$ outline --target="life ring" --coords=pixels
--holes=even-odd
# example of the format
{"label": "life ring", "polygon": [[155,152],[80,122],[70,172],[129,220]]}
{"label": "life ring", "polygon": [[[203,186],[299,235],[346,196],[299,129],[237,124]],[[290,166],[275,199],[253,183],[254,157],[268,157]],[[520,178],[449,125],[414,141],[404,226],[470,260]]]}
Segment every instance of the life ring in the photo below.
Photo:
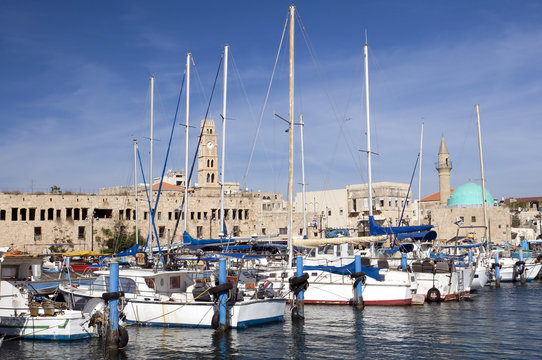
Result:
{"label": "life ring", "polygon": [[428,290],[426,299],[427,299],[428,302],[440,302],[441,300],[441,296],[440,292],[436,287],[432,287],[432,288]]}

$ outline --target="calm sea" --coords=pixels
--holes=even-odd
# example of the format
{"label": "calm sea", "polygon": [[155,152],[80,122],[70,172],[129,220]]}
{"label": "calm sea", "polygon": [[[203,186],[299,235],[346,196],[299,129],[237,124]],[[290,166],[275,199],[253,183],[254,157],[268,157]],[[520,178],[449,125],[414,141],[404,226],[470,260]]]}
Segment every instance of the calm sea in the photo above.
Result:
{"label": "calm sea", "polygon": [[186,359],[357,359],[361,358],[384,359],[533,359],[542,357],[542,281],[536,281],[527,285],[503,284],[499,290],[489,286],[473,295],[469,300],[410,307],[368,307],[361,312],[349,306],[306,306],[306,319],[300,323],[293,323],[288,315],[284,322],[241,330],[233,330],[223,334],[215,334],[213,330],[203,329],[129,327],[130,342],[126,348],[115,353],[105,352],[102,342],[97,339],[67,343],[20,341],[5,342],[0,351],[0,359]]}

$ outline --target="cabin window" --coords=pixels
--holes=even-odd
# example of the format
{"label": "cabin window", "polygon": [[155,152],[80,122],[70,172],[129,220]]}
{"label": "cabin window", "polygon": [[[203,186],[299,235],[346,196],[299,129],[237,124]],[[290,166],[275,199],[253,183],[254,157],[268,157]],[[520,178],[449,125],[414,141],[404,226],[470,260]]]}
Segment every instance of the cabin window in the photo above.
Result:
{"label": "cabin window", "polygon": [[147,278],[149,277],[145,278],[145,282],[148,287],[152,289],[156,288],[155,287],[154,280],[151,278]]}
{"label": "cabin window", "polygon": [[1,278],[4,279],[16,279],[18,276],[18,266],[16,265],[5,265],[1,267]]}
{"label": "cabin window", "polygon": [[180,287],[180,276],[171,276],[170,279],[170,289],[179,289]]}
{"label": "cabin window", "polygon": [[119,278],[119,290],[123,291],[126,293],[136,293],[136,285],[134,280],[129,278]]}

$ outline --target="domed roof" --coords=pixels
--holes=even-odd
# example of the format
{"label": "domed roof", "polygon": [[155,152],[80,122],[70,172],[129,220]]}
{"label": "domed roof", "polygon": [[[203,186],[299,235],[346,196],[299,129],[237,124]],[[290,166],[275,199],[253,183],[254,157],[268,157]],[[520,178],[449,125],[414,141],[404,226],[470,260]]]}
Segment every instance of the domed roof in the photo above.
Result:
{"label": "domed roof", "polygon": [[[447,205],[450,206],[477,205],[482,205],[483,201],[482,191],[482,187],[479,185],[469,182],[455,189],[448,200]],[[494,199],[486,188],[485,192],[486,200],[486,205],[494,205]]]}

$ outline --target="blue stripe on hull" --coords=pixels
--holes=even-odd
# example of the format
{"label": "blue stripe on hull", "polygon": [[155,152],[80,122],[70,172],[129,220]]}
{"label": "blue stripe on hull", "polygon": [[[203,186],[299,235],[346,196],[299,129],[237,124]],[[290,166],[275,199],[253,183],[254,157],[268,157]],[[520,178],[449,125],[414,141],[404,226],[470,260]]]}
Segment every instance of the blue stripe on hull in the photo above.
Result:
{"label": "blue stripe on hull", "polygon": [[[177,327],[200,328],[211,328],[211,325],[195,324],[185,324],[177,323],[169,324],[171,323],[153,322],[138,322],[126,320],[124,321],[128,324],[137,324],[143,326],[171,327]],[[282,315],[280,316],[268,318],[251,320],[242,322],[239,322],[236,328],[246,328],[246,327],[258,325],[266,323],[284,321],[284,316]]]}
{"label": "blue stripe on hull", "polygon": [[7,335],[6,338],[17,337],[24,340],[29,340],[50,341],[70,341],[86,339],[93,338],[92,334],[84,334],[62,335],[35,335],[30,334],[26,335]]}

